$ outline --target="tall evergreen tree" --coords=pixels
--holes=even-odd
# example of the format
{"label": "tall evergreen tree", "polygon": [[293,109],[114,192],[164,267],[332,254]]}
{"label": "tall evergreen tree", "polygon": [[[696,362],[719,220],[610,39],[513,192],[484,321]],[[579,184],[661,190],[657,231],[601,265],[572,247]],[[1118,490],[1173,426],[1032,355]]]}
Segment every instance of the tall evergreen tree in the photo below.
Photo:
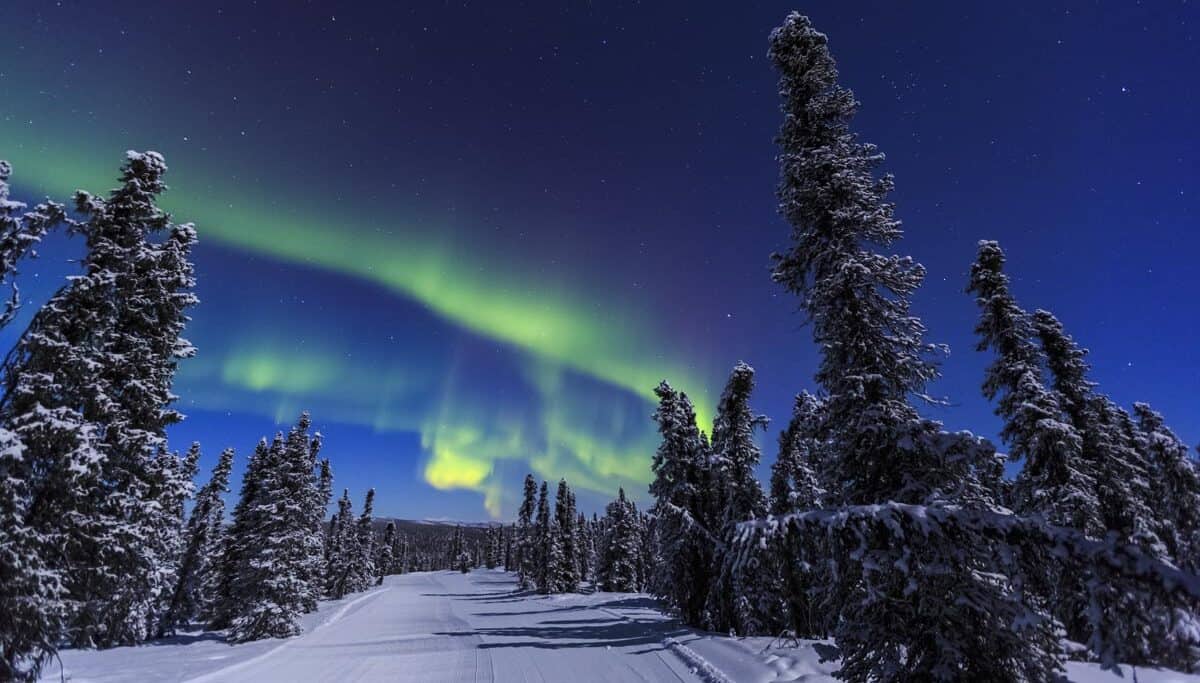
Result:
{"label": "tall evergreen tree", "polygon": [[558,561],[551,567],[555,592],[576,592],[579,582],[575,522],[575,508],[574,497],[565,480],[561,479],[557,488],[554,518],[557,538],[556,544],[560,554]]}
{"label": "tall evergreen tree", "polygon": [[315,457],[308,437],[309,417],[304,412],[286,438],[279,433],[268,450],[263,475],[249,510],[250,523],[247,543],[241,562],[239,582],[242,588],[242,600],[236,607],[230,626],[230,639],[235,642],[292,635],[299,631],[298,617],[315,601],[316,587],[312,564],[322,556],[321,540],[313,535],[313,500],[319,496]]}
{"label": "tall evergreen tree", "polygon": [[519,585],[523,588],[528,589],[534,585],[537,565],[534,532],[534,518],[536,502],[537,485],[532,474],[527,474],[524,481],[522,502],[518,512],[518,518],[515,532],[517,536],[516,543],[516,560]]}
{"label": "tall evergreen tree", "polygon": [[258,443],[248,462],[230,524],[223,534],[221,541],[221,553],[219,558],[217,588],[213,598],[212,612],[210,618],[210,628],[219,629],[228,627],[242,599],[244,588],[241,581],[241,571],[251,539],[253,505],[258,497],[268,465],[268,443],[264,437]]}
{"label": "tall evergreen tree", "polygon": [[1035,342],[1035,330],[1027,313],[1019,307],[1009,289],[1009,278],[1003,273],[1004,255],[997,242],[981,241],[978,256],[971,269],[971,281],[968,291],[976,295],[982,314],[975,331],[980,335],[979,350],[994,350],[997,358],[988,369],[984,385],[984,396],[997,401],[996,412],[1005,420],[1001,435],[1010,446],[1010,458],[1024,461],[1016,486],[1016,508],[1022,512],[1043,514],[1051,523],[1077,528],[1097,537],[1103,534],[1094,467],[1082,457],[1083,441],[1077,430],[1064,419],[1059,395],[1045,386],[1041,372],[1045,357]]}
{"label": "tall evergreen tree", "polygon": [[[61,535],[31,526],[27,518],[38,486],[39,474],[32,468],[25,447],[17,433],[0,427],[0,680],[36,680],[42,666],[53,654],[62,637],[67,609],[63,592],[63,568],[53,561],[59,551],[55,546]],[[33,248],[53,225],[66,219],[63,208],[58,204],[47,203],[24,215],[18,215],[26,206],[9,198],[10,164],[0,159],[0,285],[10,284],[12,293],[0,317],[0,328],[6,326],[16,315],[21,300],[15,278],[18,263],[23,257],[33,254]],[[75,458],[81,454],[64,453],[64,460]],[[83,488],[76,479],[72,488],[77,491]],[[59,477],[71,478],[68,467]]]}
{"label": "tall evergreen tree", "polygon": [[743,633],[763,632],[764,604],[770,598],[763,593],[767,577],[758,568],[763,558],[756,558],[750,563],[738,561],[733,549],[739,523],[766,515],[766,500],[754,471],[760,459],[760,452],[754,440],[756,431],[767,426],[767,417],[752,412],[748,400],[753,389],[754,369],[740,361],[732,372],[720,400],[714,425],[712,445],[713,459],[721,464],[724,506],[721,513],[720,540],[715,549],[714,563],[718,570],[709,592],[706,611],[707,625],[711,630],[722,631],[733,629]]}
{"label": "tall evergreen tree", "polygon": [[[828,575],[832,634],[843,656],[839,676],[850,680],[1009,679],[1022,676],[1038,679],[1056,666],[1052,633],[1034,623],[1016,621],[1012,586],[987,580],[982,546],[963,547],[931,532],[918,562],[913,549],[879,533],[894,505],[991,507],[998,474],[993,449],[970,434],[945,434],[938,424],[921,418],[909,398],[925,396],[926,387],[939,373],[930,355],[939,348],[924,341],[925,326],[910,311],[910,298],[924,279],[924,268],[908,257],[883,253],[903,236],[888,196],[893,178],[874,174],[884,159],[874,146],[860,141],[849,128],[859,103],[841,84],[826,36],[815,30],[807,18],[794,12],[771,34],[769,56],[779,73],[784,119],[777,141],[780,147],[779,210],[791,225],[791,248],[776,257],[773,279],[798,296],[822,355],[816,378],[824,393],[821,432],[830,457],[821,466],[825,505],[850,506],[851,517],[790,516],[783,525],[801,557],[822,553],[837,571]],[[832,531],[843,520],[852,519],[857,531]],[[961,625],[946,625],[951,614]]]}
{"label": "tall evergreen tree", "polygon": [[185,531],[186,545],[181,559],[175,588],[161,627],[163,633],[172,632],[178,625],[187,623],[194,619],[207,617],[211,612],[211,606],[218,582],[218,565],[225,508],[224,496],[229,490],[228,486],[234,455],[233,449],[227,448],[221,454],[208,482],[198,491]]}
{"label": "tall evergreen tree", "polygon": [[904,446],[906,434],[924,430],[908,396],[921,393],[938,372],[928,357],[934,347],[922,341],[925,330],[919,319],[909,314],[909,298],[924,279],[924,268],[908,257],[881,255],[870,250],[871,246],[889,247],[903,235],[887,196],[894,186],[891,176],[876,177],[873,173],[884,158],[873,145],[859,142],[848,126],[858,106],[853,93],[837,84],[837,70],[824,35],[814,30],[806,17],[794,15],[772,33],[769,55],[779,72],[785,118],[779,136],[781,176],[778,192],[780,212],[792,226],[792,247],[777,257],[772,278],[800,297],[800,306],[811,322],[815,342],[824,351],[816,378],[827,394],[825,416],[838,457],[830,463],[833,500],[850,504],[871,503],[891,499],[906,491],[907,461],[917,456]]}
{"label": "tall evergreen tree", "polygon": [[177,398],[170,392],[177,362],[195,351],[181,336],[187,309],[195,303],[190,250],[196,238],[192,225],[173,225],[156,204],[166,167],[159,154],[130,152],[122,169],[121,186],[102,199],[80,191],[75,198],[75,211],[82,217],[73,228],[85,236],[87,248],[82,275],[72,278],[35,316],[4,364],[5,394],[0,407],[0,420],[25,442],[28,471],[37,473],[25,522],[39,537],[56,539],[50,563],[64,571],[72,605],[70,641],[76,645],[108,645],[137,642],[151,635],[172,580],[171,571],[180,533],[172,501],[185,494],[166,448],[165,429],[181,418],[169,405]]}
{"label": "tall evergreen tree", "polygon": [[655,499],[654,514],[657,521],[657,539],[662,561],[657,565],[651,588],[679,612],[686,624],[701,625],[713,572],[713,553],[716,542],[712,529],[711,509],[709,485],[712,477],[708,443],[696,425],[695,411],[688,397],[663,381],[655,390],[660,402],[654,415],[662,441],[652,460],[653,479],[649,491]]}
{"label": "tall evergreen tree", "polygon": [[1151,489],[1153,498],[1159,511],[1158,531],[1176,565],[1193,573],[1200,572],[1200,472],[1195,461],[1188,454],[1188,446],[1166,425],[1162,416],[1146,403],[1134,403],[1134,412],[1137,419],[1137,447],[1150,461],[1153,474]]}
{"label": "tall evergreen tree", "polygon": [[353,515],[352,505],[348,489],[344,489],[343,494],[338,503],[338,511],[331,520],[329,533],[330,541],[329,557],[325,574],[325,592],[330,598],[339,599],[354,590],[354,563],[359,554],[358,549],[358,537]]}
{"label": "tall evergreen tree", "polygon": [[372,488],[367,491],[364,501],[363,511],[357,521],[355,530],[357,554],[353,559],[353,575],[351,592],[357,592],[365,590],[375,583],[377,571],[374,565],[375,541],[372,525],[375,490]]}
{"label": "tall evergreen tree", "polygon": [[553,582],[552,563],[556,552],[554,548],[556,539],[549,512],[548,487],[544,480],[539,489],[536,512],[535,524],[536,570],[535,586],[539,593],[548,593],[553,592]]}
{"label": "tall evergreen tree", "polygon": [[296,423],[288,434],[286,444],[288,461],[296,471],[297,498],[304,521],[302,529],[303,546],[300,552],[301,575],[304,588],[301,603],[304,612],[314,611],[323,593],[324,565],[324,519],[332,493],[332,471],[327,460],[318,460],[322,442],[320,433],[310,435],[311,415],[306,411],[301,413]]}

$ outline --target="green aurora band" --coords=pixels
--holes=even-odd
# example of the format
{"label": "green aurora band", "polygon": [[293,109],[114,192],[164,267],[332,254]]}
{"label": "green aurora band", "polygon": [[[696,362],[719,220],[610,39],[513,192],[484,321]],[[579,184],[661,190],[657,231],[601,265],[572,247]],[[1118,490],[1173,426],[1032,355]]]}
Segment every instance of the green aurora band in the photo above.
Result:
{"label": "green aurora band", "polygon": [[[576,486],[611,496],[614,483],[646,483],[654,442],[643,438],[630,443],[573,423],[586,409],[571,405],[558,379],[566,372],[580,374],[640,398],[644,408],[653,400],[653,388],[665,377],[695,398],[700,425],[710,425],[705,373],[667,352],[680,348],[640,316],[609,299],[603,308],[584,294],[522,274],[520,265],[487,260],[446,240],[396,229],[382,221],[365,221],[269,206],[240,191],[213,182],[183,158],[168,179],[175,189],[162,202],[181,220],[196,221],[201,237],[236,249],[373,283],[420,305],[462,330],[509,345],[525,358],[541,407],[540,438],[532,440],[513,424],[500,424],[486,405],[467,410],[447,391],[434,412],[407,406],[425,418],[401,418],[392,410],[398,378],[381,377],[375,368],[328,361],[339,356],[332,348],[288,357],[273,346],[202,350],[202,354],[223,354],[220,369],[205,361],[192,372],[237,390],[274,396],[276,421],[287,421],[307,396],[327,395],[331,386],[350,384],[357,390],[381,394],[378,404],[363,414],[359,405],[327,418],[357,424],[369,423],[379,430],[418,430],[428,457],[422,473],[426,483],[441,489],[469,489],[483,493],[490,514],[499,515],[503,493],[493,465],[499,460],[524,460],[542,477],[567,477]],[[121,154],[92,150],[83,139],[67,148],[38,133],[39,129],[0,119],[0,141],[21,140],[20,145],[0,144],[0,156],[14,163],[14,182],[63,201],[78,187],[101,192],[113,185]],[[197,403],[223,408],[218,392],[202,392]]]}

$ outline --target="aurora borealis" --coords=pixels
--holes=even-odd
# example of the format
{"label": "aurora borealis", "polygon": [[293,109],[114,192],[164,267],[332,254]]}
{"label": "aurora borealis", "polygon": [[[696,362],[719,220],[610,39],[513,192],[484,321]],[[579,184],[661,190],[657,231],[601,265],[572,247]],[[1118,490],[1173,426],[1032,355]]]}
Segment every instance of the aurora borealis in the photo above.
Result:
{"label": "aurora borealis", "polygon": [[[653,450],[652,389],[664,377],[693,396],[705,423],[729,367],[743,358],[759,369],[758,408],[782,423],[794,392],[810,387],[814,350],[791,302],[768,280],[769,255],[787,236],[774,212],[776,91],[765,55],[767,33],[791,6],[775,3],[734,11],[730,7],[471,3],[385,8],[353,3],[271,3],[150,7],[142,3],[13,3],[0,10],[0,156],[13,162],[16,193],[26,199],[110,188],[124,149],[157,149],[171,166],[166,204],[178,219],[197,223],[200,304],[188,333],[201,353],[182,367],[177,389],[188,421],[171,434],[179,446],[198,438],[210,460],[228,444],[244,456],[260,436],[282,428],[307,407],[325,435],[339,486],[379,488],[379,512],[399,516],[508,517],[523,472],[572,481],[590,510],[624,486],[643,499]],[[1092,353],[1097,376],[1117,399],[1151,401],[1193,442],[1200,434],[1192,391],[1200,379],[1194,259],[1200,150],[1189,123],[1200,117],[1200,95],[1161,66],[1199,58],[1195,8],[1105,10],[1081,5],[967,9],[952,3],[838,5],[819,1],[804,7],[832,37],[847,81],[865,104],[858,129],[887,153],[908,238],[903,247],[927,265],[931,277],[916,303],[934,338],[954,348],[935,391],[953,405],[931,411],[950,426],[988,432],[997,424],[977,391],[984,360],[972,351],[973,302],[961,292],[977,238],[996,238],[1007,247],[1022,301],[1055,310]],[[70,242],[56,239],[24,271],[23,290],[35,305],[69,270]],[[774,427],[763,440],[767,465],[773,455]]]}

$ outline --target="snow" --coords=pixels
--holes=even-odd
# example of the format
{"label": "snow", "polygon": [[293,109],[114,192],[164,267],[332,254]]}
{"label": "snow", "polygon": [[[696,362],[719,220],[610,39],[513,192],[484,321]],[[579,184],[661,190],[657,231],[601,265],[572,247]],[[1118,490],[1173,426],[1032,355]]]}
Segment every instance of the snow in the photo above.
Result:
{"label": "snow", "polygon": [[[712,683],[832,682],[837,649],[827,642],[731,637],[694,631],[663,615],[655,601],[645,595],[628,593],[565,594],[546,596],[517,591],[514,575],[498,570],[477,570],[470,573],[430,572],[388,577],[380,588],[321,604],[319,610],[302,618],[302,636],[228,645],[221,633],[196,632],[139,646],[100,650],[65,650],[61,655],[65,679],[77,683],[110,683],[154,680],[196,683],[322,681],[416,681],[432,683],[459,681],[676,681]],[[1114,683],[1133,680],[1127,667],[1124,679],[1100,670],[1095,664],[1068,664],[1069,678],[1077,683]],[[1136,678],[1142,683],[1200,683],[1200,677],[1139,669]],[[43,672],[45,682],[61,680],[57,663]]]}

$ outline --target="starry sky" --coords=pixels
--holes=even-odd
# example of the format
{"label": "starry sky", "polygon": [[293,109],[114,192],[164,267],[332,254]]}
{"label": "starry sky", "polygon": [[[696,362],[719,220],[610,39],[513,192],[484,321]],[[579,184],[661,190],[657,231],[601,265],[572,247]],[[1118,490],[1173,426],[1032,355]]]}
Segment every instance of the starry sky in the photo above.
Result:
{"label": "starry sky", "polygon": [[[170,433],[177,448],[201,440],[207,469],[226,445],[245,457],[256,443],[311,409],[341,487],[378,489],[377,513],[403,517],[512,518],[523,473],[572,482],[586,511],[598,508],[621,485],[644,501],[654,446],[652,389],[662,377],[688,392],[708,421],[726,374],[742,358],[758,369],[757,408],[774,419],[764,439],[764,475],[795,392],[812,386],[817,353],[792,300],[769,281],[769,253],[784,246],[789,229],[775,213],[776,77],[765,57],[768,33],[791,8],[804,10],[830,38],[843,78],[864,104],[855,129],[886,152],[907,234],[901,248],[926,264],[930,277],[914,303],[935,341],[952,347],[934,391],[950,405],[924,410],[950,427],[994,436],[999,424],[978,390],[987,357],[974,351],[975,305],[963,291],[977,239],[1000,239],[1022,305],[1052,309],[1091,352],[1095,379],[1120,402],[1151,401],[1188,442],[1200,441],[1200,304],[1197,269],[1200,161],[1199,5],[1188,1],[979,3],[935,2],[590,3],[50,2],[15,0],[0,7],[0,156],[14,163],[14,194],[27,201],[111,188],[125,149],[160,150],[171,166],[164,206],[198,227],[198,306],[188,332],[200,355],[182,364],[176,387],[188,419]],[[32,311],[71,271],[82,245],[54,236],[22,273],[25,315],[0,336],[6,349]]]}

